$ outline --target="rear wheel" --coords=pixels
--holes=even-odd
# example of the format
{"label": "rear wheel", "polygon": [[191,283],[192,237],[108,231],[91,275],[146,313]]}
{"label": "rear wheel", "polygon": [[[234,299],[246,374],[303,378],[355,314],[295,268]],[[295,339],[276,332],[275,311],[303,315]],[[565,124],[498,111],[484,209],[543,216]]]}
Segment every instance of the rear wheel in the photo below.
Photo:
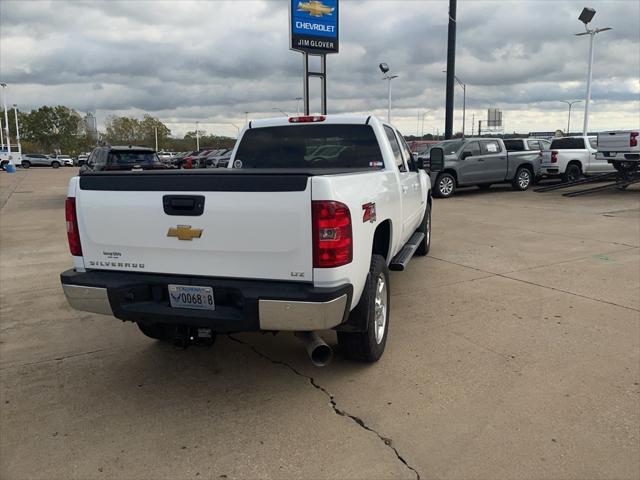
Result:
{"label": "rear wheel", "polygon": [[371,259],[370,269],[362,296],[356,308],[350,313],[350,317],[359,317],[356,323],[366,325],[367,329],[363,332],[337,332],[338,343],[345,356],[353,360],[367,362],[376,362],[382,355],[386,345],[389,323],[390,301],[389,274],[384,257],[374,254]]}
{"label": "rear wheel", "polygon": [[60,167],[60,163],[57,161],[55,161],[51,163],[52,168],[56,169]]}
{"label": "rear wheel", "polygon": [[531,185],[533,176],[531,172],[528,168],[524,167],[519,167],[517,171],[514,179],[512,183],[512,189],[519,191],[526,191],[529,187]]}
{"label": "rear wheel", "polygon": [[452,174],[446,173],[442,173],[438,175],[435,188],[437,196],[443,198],[447,198],[453,195],[455,191],[456,185],[455,179]]}
{"label": "rear wheel", "polygon": [[29,161],[24,160],[24,161],[21,162],[21,166],[26,169],[30,168],[31,164]]}
{"label": "rear wheel", "polygon": [[573,182],[579,180],[582,174],[580,166],[574,163],[567,166],[563,179],[566,182]]}
{"label": "rear wheel", "polygon": [[430,202],[428,202],[424,216],[421,225],[417,231],[424,234],[424,239],[419,245],[415,252],[415,255],[424,256],[428,254],[430,248],[431,234],[431,211],[432,207]]}

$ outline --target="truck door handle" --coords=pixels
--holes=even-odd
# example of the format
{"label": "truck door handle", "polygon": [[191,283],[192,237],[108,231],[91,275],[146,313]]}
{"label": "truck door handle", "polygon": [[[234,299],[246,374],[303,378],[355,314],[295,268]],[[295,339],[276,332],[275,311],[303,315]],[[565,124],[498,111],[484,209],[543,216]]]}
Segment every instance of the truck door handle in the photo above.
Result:
{"label": "truck door handle", "polygon": [[199,216],[203,213],[205,201],[205,197],[200,195],[165,195],[163,198],[163,207],[164,211],[167,215],[182,216]]}

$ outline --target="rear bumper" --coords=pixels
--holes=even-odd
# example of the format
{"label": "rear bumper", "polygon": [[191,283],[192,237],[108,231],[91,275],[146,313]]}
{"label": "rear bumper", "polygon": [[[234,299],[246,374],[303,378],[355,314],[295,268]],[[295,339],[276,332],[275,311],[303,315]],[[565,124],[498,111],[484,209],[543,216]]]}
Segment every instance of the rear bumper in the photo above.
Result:
{"label": "rear bumper", "polygon": [[[208,277],[196,277],[99,271],[83,272],[68,270],[61,274],[62,287],[70,306],[78,310],[114,316],[122,320],[151,324],[185,325],[211,329],[219,333],[266,330],[312,331],[333,328],[344,323],[348,317],[353,290],[350,284],[332,288],[319,288],[309,284],[258,280],[243,280]],[[170,306],[167,284],[209,286],[213,288],[216,305],[215,311],[174,308]]]}

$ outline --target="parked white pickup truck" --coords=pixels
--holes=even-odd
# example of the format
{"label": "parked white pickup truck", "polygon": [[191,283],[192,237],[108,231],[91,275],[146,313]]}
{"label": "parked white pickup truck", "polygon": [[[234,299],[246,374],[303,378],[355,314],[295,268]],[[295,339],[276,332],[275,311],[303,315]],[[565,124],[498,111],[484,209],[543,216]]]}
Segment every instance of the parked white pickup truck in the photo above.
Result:
{"label": "parked white pickup truck", "polygon": [[[379,359],[385,348],[389,326],[390,304],[389,270],[403,270],[412,256],[428,254],[431,238],[431,194],[428,174],[416,164],[400,132],[372,116],[305,116],[252,121],[242,132],[226,169],[215,169],[115,172],[90,172],[71,179],[66,204],[68,239],[75,268],[61,273],[62,287],[71,306],[79,310],[112,315],[122,320],[136,322],[144,334],[155,339],[172,340],[182,344],[214,338],[217,333],[252,331],[298,331],[315,365],[327,364],[332,350],[315,334],[315,330],[336,329],[340,347],[350,359],[371,362]],[[318,145],[342,146],[339,156],[316,154]]]}
{"label": "parked white pickup truck", "polygon": [[640,169],[640,151],[639,138],[640,132],[636,131],[607,131],[598,134],[598,145],[596,159],[610,164],[617,170],[623,172],[634,171]]}
{"label": "parked white pickup truck", "polygon": [[565,137],[553,139],[548,150],[542,152],[542,156],[541,175],[549,177],[555,177],[559,176],[566,182],[572,182],[580,179],[582,175],[590,175],[615,171],[606,161],[596,159],[597,145],[597,137],[575,136],[573,137]]}

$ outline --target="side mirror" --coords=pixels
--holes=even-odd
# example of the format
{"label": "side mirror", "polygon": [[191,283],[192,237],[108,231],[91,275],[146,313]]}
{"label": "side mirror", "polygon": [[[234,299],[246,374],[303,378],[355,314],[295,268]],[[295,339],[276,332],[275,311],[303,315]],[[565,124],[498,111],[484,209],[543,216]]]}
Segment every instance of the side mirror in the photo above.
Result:
{"label": "side mirror", "polygon": [[442,148],[438,147],[435,147],[430,150],[430,161],[429,159],[430,165],[429,170],[432,172],[438,172],[444,170],[444,152]]}
{"label": "side mirror", "polygon": [[461,160],[463,160],[471,156],[472,156],[472,152],[466,151],[461,154]]}

